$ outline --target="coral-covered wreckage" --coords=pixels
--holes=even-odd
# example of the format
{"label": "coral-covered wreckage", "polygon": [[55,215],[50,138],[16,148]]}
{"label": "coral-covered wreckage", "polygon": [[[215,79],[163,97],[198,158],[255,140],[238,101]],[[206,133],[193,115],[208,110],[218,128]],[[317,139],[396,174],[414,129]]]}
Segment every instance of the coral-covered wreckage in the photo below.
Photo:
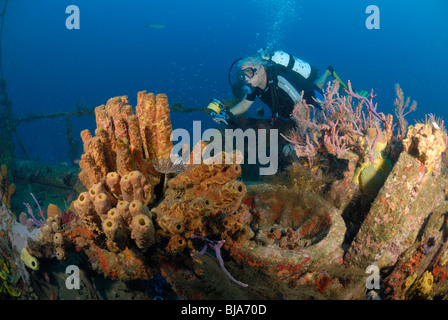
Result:
{"label": "coral-covered wreckage", "polygon": [[[238,298],[243,299],[447,299],[448,275],[446,156],[447,135],[442,122],[431,115],[423,122],[408,126],[404,116],[415,109],[397,84],[396,117],[377,112],[373,92],[369,99],[357,95],[349,86],[345,94],[340,94],[339,84],[335,82],[327,87],[321,112],[303,100],[297,103],[292,115],[297,129],[282,135],[293,147],[294,161],[283,173],[259,183],[246,186],[240,179],[242,171],[242,152],[218,153],[209,158],[192,161],[208,144],[200,140],[189,155],[189,161],[176,161],[172,151],[170,111],[166,95],[138,92],[136,108],[131,107],[126,96],[115,97],[95,109],[96,127],[94,134],[87,130],[81,132],[85,153],[81,156],[79,178],[85,189],[64,213],[55,206],[48,207],[46,221],[36,228],[39,234],[29,239],[24,252],[37,261],[64,260],[71,254],[86,254],[92,269],[109,278],[124,281],[152,279],[160,274],[169,282],[179,298],[196,299]],[[3,280],[3,286],[16,293],[10,282]]]}

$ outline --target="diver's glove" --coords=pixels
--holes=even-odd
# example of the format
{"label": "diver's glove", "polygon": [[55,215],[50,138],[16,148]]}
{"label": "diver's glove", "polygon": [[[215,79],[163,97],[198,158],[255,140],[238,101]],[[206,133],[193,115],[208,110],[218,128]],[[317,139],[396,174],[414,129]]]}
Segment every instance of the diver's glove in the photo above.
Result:
{"label": "diver's glove", "polygon": [[212,117],[215,122],[219,124],[230,125],[235,123],[235,117],[232,112],[228,111],[230,110],[226,108],[223,108],[220,113],[212,112],[211,115]]}

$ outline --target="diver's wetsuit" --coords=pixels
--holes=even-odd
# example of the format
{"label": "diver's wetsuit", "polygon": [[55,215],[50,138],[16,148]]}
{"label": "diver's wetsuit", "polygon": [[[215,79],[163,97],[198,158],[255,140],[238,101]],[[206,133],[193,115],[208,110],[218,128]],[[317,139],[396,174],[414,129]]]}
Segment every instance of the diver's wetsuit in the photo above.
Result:
{"label": "diver's wetsuit", "polygon": [[[322,94],[322,91],[313,81],[316,77],[306,79],[298,73],[279,66],[266,66],[267,80],[267,84],[265,90],[257,87],[253,89],[252,93],[248,94],[245,99],[250,101],[254,101],[257,95],[271,110],[274,118],[276,113],[277,113],[279,117],[286,119],[290,119],[291,114],[295,104],[299,101],[302,90],[305,92],[303,97],[307,103],[314,105],[320,109],[320,106],[314,101],[313,97],[315,97],[316,91]],[[276,94],[272,95],[272,87],[275,87]]]}

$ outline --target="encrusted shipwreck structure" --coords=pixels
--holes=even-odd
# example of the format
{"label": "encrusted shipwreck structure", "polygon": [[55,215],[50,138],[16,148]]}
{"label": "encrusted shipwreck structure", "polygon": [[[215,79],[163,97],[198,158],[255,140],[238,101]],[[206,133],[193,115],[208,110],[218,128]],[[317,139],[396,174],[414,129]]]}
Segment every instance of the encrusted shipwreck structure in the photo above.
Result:
{"label": "encrusted shipwreck structure", "polygon": [[[306,139],[302,140],[295,131],[289,139],[295,147],[299,163],[319,181],[324,170],[314,167],[313,163],[336,163],[346,159],[345,171],[328,185],[327,191],[321,192],[322,196],[339,208],[347,227],[347,233],[342,246],[345,251],[342,264],[346,269],[366,271],[366,275],[358,278],[359,283],[369,275],[372,265],[381,270],[382,282],[375,292],[385,298],[397,299],[418,298],[446,298],[446,259],[448,255],[446,248],[446,195],[447,135],[443,122],[430,115],[426,121],[408,127],[404,116],[415,109],[416,103],[409,105],[409,98],[405,101],[401,90],[397,84],[396,112],[397,122],[393,123],[393,116],[378,113],[372,102],[372,94],[370,101],[354,93],[350,86],[345,97],[339,96],[337,84],[328,88],[322,114],[313,118],[309,114],[310,107],[301,100],[295,110],[295,118],[300,129],[304,130]],[[308,111],[308,116],[298,118],[299,109]],[[357,291],[367,290],[367,285]],[[353,99],[360,102],[356,106]],[[348,297],[342,294],[337,297]]]}
{"label": "encrusted shipwreck structure", "polygon": [[[292,113],[298,127],[286,138],[294,148],[295,160],[282,178],[249,186],[240,181],[242,152],[219,153],[210,158],[193,161],[207,145],[201,140],[194,148],[187,163],[173,161],[170,113],[166,95],[138,92],[135,110],[130,106],[126,96],[115,97],[95,109],[97,127],[94,134],[85,129],[81,134],[85,149],[80,164],[79,178],[85,188],[65,213],[54,207],[48,208],[46,222],[40,228],[38,239],[29,241],[27,250],[33,257],[66,259],[71,251],[84,251],[93,268],[114,279],[150,279],[159,272],[172,284],[178,294],[187,298],[309,298],[360,299],[375,297],[396,299],[447,298],[448,278],[446,156],[447,135],[442,122],[431,116],[424,122],[409,127],[403,117],[417,106],[403,98],[402,90],[397,85],[396,118],[376,112],[372,93],[370,99],[359,96],[348,86],[347,95],[339,95],[338,83],[327,87],[322,112],[317,113],[302,99]],[[367,279],[372,266],[379,270],[380,286],[368,294]],[[215,250],[217,260],[203,255],[208,247]],[[234,282],[210,281],[215,277],[226,277]],[[221,292],[219,296],[206,292]],[[192,273],[198,277],[182,276]]]}

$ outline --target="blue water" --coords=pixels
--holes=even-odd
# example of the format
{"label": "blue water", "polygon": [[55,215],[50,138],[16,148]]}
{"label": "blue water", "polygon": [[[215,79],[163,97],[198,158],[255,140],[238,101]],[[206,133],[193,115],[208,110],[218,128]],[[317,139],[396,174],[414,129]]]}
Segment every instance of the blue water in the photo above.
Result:
{"label": "blue water", "polygon": [[[276,50],[283,50],[311,63],[323,72],[330,63],[344,81],[350,79],[356,89],[374,90],[379,111],[393,114],[394,88],[396,83],[400,84],[406,95],[418,101],[418,110],[407,118],[411,124],[432,112],[445,120],[448,112],[446,75],[448,71],[448,20],[446,16],[448,5],[447,0],[430,0],[425,2],[413,0],[345,0],[341,1],[281,0],[165,0],[161,1],[141,0],[122,1],[62,0],[9,0],[5,18],[3,36],[3,68],[15,117],[23,117],[30,114],[48,113],[73,110],[77,99],[81,99],[88,105],[97,106],[118,95],[128,95],[131,105],[135,106],[137,92],[143,90],[156,93],[168,93],[169,103],[180,102],[189,107],[206,107],[211,98],[225,99],[232,98],[227,76],[230,64],[237,58],[254,53],[271,42]],[[21,123],[17,130],[31,158],[53,163],[69,162],[65,118]],[[189,114],[172,114],[173,127],[191,127],[192,120],[203,120],[203,129],[214,125],[206,114],[196,112]],[[372,4],[380,8],[380,30],[366,29],[366,7]],[[68,5],[77,5],[80,11],[80,29],[67,30],[65,23],[68,16],[65,12]],[[86,128],[95,130],[94,116],[83,118],[72,118],[76,139],[80,141],[79,132]],[[166,28],[156,29],[145,25],[163,22]],[[17,156],[23,156],[21,149],[17,148]]]}

